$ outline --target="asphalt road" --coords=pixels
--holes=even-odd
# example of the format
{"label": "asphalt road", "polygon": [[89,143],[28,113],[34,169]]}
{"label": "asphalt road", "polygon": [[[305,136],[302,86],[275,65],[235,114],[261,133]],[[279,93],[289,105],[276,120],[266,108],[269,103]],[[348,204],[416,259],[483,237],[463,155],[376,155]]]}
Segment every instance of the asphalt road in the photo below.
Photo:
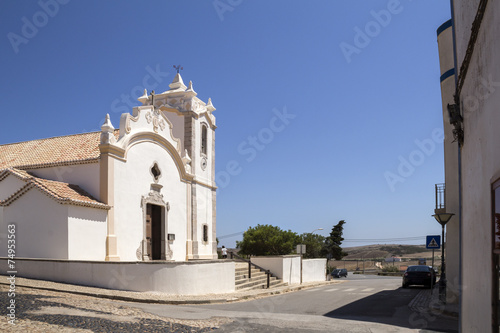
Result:
{"label": "asphalt road", "polygon": [[145,304],[136,304],[132,306],[160,316],[182,319],[207,319],[213,317],[228,317],[234,319],[232,323],[222,326],[218,331],[225,332],[364,332],[456,332],[458,325],[456,319],[414,312],[407,306],[422,289],[417,287],[405,289],[401,289],[401,277],[382,277],[367,275],[350,275],[347,279],[341,278],[342,283],[249,301],[221,304],[189,306],[180,306]]}

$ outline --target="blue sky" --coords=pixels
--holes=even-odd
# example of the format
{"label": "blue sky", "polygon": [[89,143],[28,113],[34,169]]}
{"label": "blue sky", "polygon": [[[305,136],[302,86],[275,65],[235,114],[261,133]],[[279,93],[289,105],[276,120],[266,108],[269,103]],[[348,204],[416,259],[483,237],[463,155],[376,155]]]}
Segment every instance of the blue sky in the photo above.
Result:
{"label": "blue sky", "polygon": [[[436,29],[450,17],[449,1],[423,0],[347,1],[235,0],[181,1],[147,1],[42,0],[40,1],[0,1],[1,107],[0,144],[99,130],[107,112],[116,128],[121,114],[139,103],[135,98],[146,86],[164,92],[175,75],[174,63],[185,67],[181,74],[186,83],[192,80],[199,97],[206,101],[211,97],[216,110],[218,128],[216,132],[216,167],[219,186],[217,201],[217,232],[222,244],[231,247],[243,236],[225,237],[259,224],[270,224],[301,233],[324,227],[320,234],[326,235],[340,219],[346,220],[344,236],[347,240],[406,238],[440,233],[440,226],[432,217],[434,206],[434,184],[444,182],[441,107]],[[346,242],[345,246],[391,242],[387,241]]]}

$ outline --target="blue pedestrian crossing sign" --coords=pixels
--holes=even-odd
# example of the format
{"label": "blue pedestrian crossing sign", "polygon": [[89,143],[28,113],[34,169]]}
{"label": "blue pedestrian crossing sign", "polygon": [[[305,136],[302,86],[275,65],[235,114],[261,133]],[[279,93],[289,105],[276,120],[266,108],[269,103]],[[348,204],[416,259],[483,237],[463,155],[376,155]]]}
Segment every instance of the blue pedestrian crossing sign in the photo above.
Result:
{"label": "blue pedestrian crossing sign", "polygon": [[440,249],[440,245],[441,237],[440,235],[429,235],[431,236],[426,236],[426,248],[429,249]]}

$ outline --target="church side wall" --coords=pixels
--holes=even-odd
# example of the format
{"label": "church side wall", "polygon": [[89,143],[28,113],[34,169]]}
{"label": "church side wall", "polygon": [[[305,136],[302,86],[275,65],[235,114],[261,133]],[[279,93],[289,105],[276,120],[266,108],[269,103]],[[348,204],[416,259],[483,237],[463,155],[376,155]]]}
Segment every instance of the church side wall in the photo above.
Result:
{"label": "church side wall", "polygon": [[[8,206],[4,207],[3,219],[1,227],[2,233],[7,233],[7,226],[12,223],[15,224],[16,248],[16,257],[35,258],[43,258],[68,259],[68,239],[67,235],[68,231],[67,226],[68,206],[59,204],[44,194],[35,189],[31,189],[21,197]],[[3,243],[7,241],[1,238],[0,256],[7,256],[7,246]]]}
{"label": "church side wall", "polygon": [[0,182],[0,201],[7,199],[9,197],[26,184],[25,182],[19,179],[12,175],[8,175],[6,178],[1,181]]}
{"label": "church side wall", "polygon": [[187,184],[180,180],[179,172],[173,159],[165,148],[150,141],[146,141],[132,146],[128,151],[126,157],[126,162],[115,161],[115,186],[114,190],[115,214],[115,229],[118,245],[118,254],[121,261],[134,260],[142,260],[141,253],[144,234],[144,212],[141,203],[142,197],[147,197],[152,190],[151,185],[155,182],[150,170],[156,161],[161,172],[158,183],[164,187],[159,191],[163,196],[163,200],[169,203],[170,209],[166,214],[167,224],[167,233],[175,234],[175,240],[168,242],[172,253],[172,260],[184,261],[186,257],[186,230]]}
{"label": "church side wall", "polygon": [[68,241],[69,245],[68,252],[68,259],[73,260],[104,260],[106,255],[107,216],[107,210],[78,206],[68,206],[69,213],[68,224]]}
{"label": "church side wall", "polygon": [[30,170],[27,170],[38,177],[50,180],[65,182],[71,184],[77,185],[93,196],[95,199],[100,200],[100,187],[99,180],[100,168],[99,163],[91,163],[89,164],[85,164],[53,167]]}
{"label": "church side wall", "polygon": [[[196,186],[197,204],[197,225],[198,229],[197,233],[198,249],[199,259],[216,259],[216,239],[214,239],[212,231],[213,227],[212,210],[212,190],[204,186],[198,185]],[[204,225],[206,225],[208,229],[207,240],[204,239]]]}

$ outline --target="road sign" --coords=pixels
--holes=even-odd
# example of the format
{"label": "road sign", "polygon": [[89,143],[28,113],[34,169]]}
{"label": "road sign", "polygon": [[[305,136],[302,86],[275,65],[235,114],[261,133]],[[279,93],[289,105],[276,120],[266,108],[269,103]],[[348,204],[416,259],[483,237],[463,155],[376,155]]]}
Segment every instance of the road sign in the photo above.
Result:
{"label": "road sign", "polygon": [[440,249],[441,236],[439,235],[431,235],[426,237],[426,248],[429,249]]}

